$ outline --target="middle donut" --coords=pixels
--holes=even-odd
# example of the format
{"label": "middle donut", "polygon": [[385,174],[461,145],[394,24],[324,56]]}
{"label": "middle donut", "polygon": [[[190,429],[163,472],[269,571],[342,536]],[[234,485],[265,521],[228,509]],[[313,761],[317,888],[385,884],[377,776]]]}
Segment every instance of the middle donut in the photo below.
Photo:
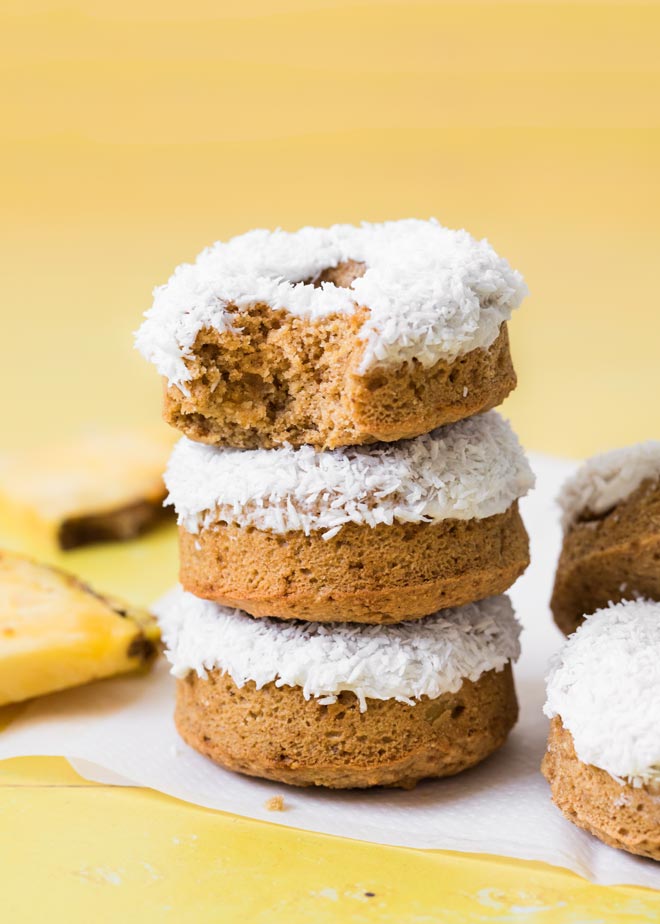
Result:
{"label": "middle donut", "polygon": [[170,502],[177,510],[180,532],[180,580],[185,589],[197,596],[242,609],[251,615],[319,621],[400,622],[504,592],[529,564],[528,538],[516,503],[534,484],[534,475],[510,426],[495,412],[488,412],[407,441],[320,451],[310,447],[251,450],[212,447],[183,438],[174,449],[165,476]]}

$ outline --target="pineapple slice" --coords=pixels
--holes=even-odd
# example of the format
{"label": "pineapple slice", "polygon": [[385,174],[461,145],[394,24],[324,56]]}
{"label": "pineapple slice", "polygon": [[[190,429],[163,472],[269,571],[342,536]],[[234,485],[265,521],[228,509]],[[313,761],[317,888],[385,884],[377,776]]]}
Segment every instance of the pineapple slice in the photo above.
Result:
{"label": "pineapple slice", "polygon": [[131,539],[165,516],[162,504],[166,494],[162,474],[174,439],[169,432],[127,432],[98,432],[64,443],[7,453],[0,456],[0,515],[5,523],[21,532],[46,538],[50,546],[68,549],[96,542]]}
{"label": "pineapple slice", "polygon": [[160,634],[155,619],[145,611],[130,609],[123,604],[94,592],[72,575],[9,552],[0,551],[0,706],[85,683],[97,679],[148,667],[157,653]]}

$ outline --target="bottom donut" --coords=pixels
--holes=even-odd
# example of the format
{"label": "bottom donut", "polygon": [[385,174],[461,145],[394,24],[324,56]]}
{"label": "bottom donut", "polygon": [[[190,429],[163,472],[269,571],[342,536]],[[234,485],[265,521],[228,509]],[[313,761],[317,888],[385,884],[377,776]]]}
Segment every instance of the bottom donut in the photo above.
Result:
{"label": "bottom donut", "polygon": [[395,626],[293,622],[252,618],[177,590],[160,603],[158,614],[175,676],[179,676],[175,717],[178,731],[187,744],[229,770],[300,786],[355,788],[378,786],[412,788],[420,779],[454,775],[482,761],[504,743],[518,716],[511,666],[519,654],[519,628],[507,597],[498,597]]}

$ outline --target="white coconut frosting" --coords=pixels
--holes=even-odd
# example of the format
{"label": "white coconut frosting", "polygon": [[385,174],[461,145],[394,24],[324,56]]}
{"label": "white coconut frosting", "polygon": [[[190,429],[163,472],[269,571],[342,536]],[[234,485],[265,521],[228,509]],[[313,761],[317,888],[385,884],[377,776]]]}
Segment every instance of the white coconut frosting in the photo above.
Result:
{"label": "white coconut frosting", "polygon": [[598,515],[609,510],[632,494],[645,480],[660,480],[660,441],[648,441],[598,455],[587,460],[563,486],[558,501],[561,508],[564,528],[568,528],[582,514],[587,512]]}
{"label": "white coconut frosting", "polygon": [[193,671],[201,677],[216,669],[230,675],[238,688],[253,680],[258,689],[269,683],[301,688],[305,699],[316,698],[323,704],[333,703],[342,691],[354,692],[364,712],[368,699],[391,700],[412,704],[422,697],[436,698],[444,693],[457,692],[465,679],[475,681],[488,670],[499,671],[519,657],[519,626],[507,596],[495,597],[459,608],[444,610],[423,619],[393,625],[325,624],[251,617],[242,612],[199,599],[177,587],[153,607],[160,624],[174,676],[183,677]]}
{"label": "white coconut frosting", "polygon": [[496,412],[488,412],[407,441],[318,451],[309,446],[294,448],[287,446],[266,450],[242,450],[208,446],[184,438],[176,444],[165,474],[169,503],[175,507],[180,524],[192,534],[221,522],[281,533],[320,530],[328,540],[349,522],[372,527],[395,522],[431,522],[451,518],[461,519],[484,518],[503,512],[534,485],[534,475],[510,426]]}
{"label": "white coconut frosting", "polygon": [[[313,321],[334,314],[351,314],[361,305],[370,310],[358,336],[365,342],[359,374],[378,364],[398,365],[413,358],[427,367],[442,359],[449,361],[476,348],[487,347],[496,339],[501,325],[528,292],[521,276],[485,240],[477,241],[465,231],[451,231],[435,222],[410,219],[379,224],[337,225],[327,228],[306,227],[296,232],[256,230],[206,248],[192,264],[181,264],[166,284],[154,290],[154,302],[135,338],[139,350],[171,384],[185,392],[190,375],[185,362],[201,329],[224,331],[240,325],[234,316],[257,302]],[[315,287],[311,282],[323,270],[351,259],[366,264],[366,272],[346,289],[327,282]]]}
{"label": "white coconut frosting", "polygon": [[646,601],[624,602],[598,611],[588,618],[568,640],[556,659],[548,680],[545,714],[549,717],[559,716],[564,726],[572,735],[577,756],[583,762],[601,768],[620,781],[624,780],[636,785],[660,780],[660,604]]}

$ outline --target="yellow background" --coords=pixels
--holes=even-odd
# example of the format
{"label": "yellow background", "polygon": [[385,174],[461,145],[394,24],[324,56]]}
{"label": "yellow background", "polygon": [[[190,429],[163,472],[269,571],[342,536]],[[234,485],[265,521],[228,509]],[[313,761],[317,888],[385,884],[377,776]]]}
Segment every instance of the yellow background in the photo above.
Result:
{"label": "yellow background", "polygon": [[[2,252],[2,335],[0,348],[1,446],[33,444],[92,422],[144,424],[158,418],[158,378],[131,349],[130,334],[150,300],[150,289],[208,242],[255,227],[430,215],[488,238],[527,277],[532,293],[511,327],[520,386],[505,408],[528,447],[575,456],[657,435],[657,396],[660,384],[657,266],[660,249],[660,9],[656,3],[423,3],[316,0],[56,3],[45,0],[9,0],[0,12]],[[154,794],[86,785],[60,761],[11,761],[0,766],[0,908],[13,911],[8,920],[181,921],[505,921],[657,920],[660,901],[648,891],[596,889],[569,875],[526,864],[373,847],[296,832],[183,806]],[[170,534],[160,534],[126,548],[69,555],[68,565],[109,588],[146,601],[174,579],[175,556]]]}

